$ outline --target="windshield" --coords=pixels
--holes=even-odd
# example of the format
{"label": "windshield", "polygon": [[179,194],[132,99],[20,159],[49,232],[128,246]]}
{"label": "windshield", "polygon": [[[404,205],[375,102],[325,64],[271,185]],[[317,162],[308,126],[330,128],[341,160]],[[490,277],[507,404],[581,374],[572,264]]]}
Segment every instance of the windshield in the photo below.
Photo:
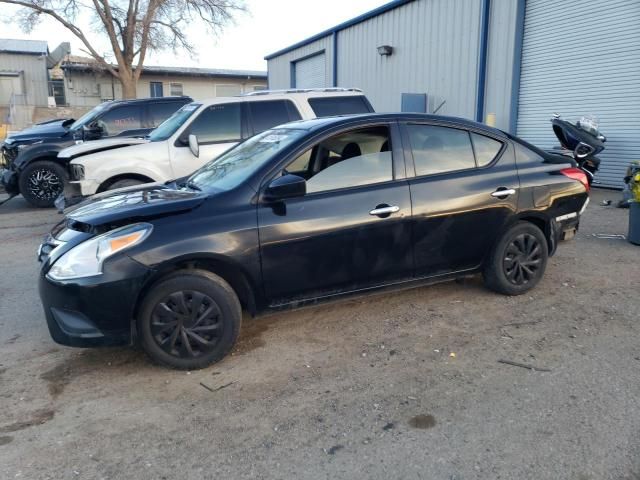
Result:
{"label": "windshield", "polygon": [[187,182],[188,187],[211,192],[232,189],[249,177],[278,153],[303,136],[307,131],[300,129],[278,128],[266,131],[254,136],[210,162],[194,173]]}
{"label": "windshield", "polygon": [[71,130],[76,130],[90,123],[101,113],[109,106],[110,102],[106,102],[98,105],[75,121],[70,127]]}
{"label": "windshield", "polygon": [[151,142],[163,141],[166,140],[177,131],[193,113],[196,110],[203,104],[192,103],[184,106],[178,110],[150,133],[148,137]]}

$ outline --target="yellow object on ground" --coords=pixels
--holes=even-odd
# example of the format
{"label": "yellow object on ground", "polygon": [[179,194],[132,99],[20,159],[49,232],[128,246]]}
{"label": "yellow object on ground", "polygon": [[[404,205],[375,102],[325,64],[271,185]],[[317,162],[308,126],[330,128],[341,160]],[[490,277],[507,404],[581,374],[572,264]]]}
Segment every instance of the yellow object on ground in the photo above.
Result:
{"label": "yellow object on ground", "polygon": [[4,124],[0,124],[0,140],[4,140],[6,138],[8,127],[8,125]]}

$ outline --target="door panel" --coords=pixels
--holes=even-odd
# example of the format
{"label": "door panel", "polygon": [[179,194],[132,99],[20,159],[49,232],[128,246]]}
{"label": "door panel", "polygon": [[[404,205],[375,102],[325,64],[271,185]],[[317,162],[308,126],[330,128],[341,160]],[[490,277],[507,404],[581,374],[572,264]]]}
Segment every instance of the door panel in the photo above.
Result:
{"label": "door panel", "polygon": [[[484,168],[473,168],[413,178],[409,180],[413,205],[413,232],[415,272],[417,278],[474,268],[479,266],[494,243],[507,219],[516,212],[519,184],[512,147],[506,143],[497,161]],[[511,195],[498,197],[491,195],[500,188],[515,190]],[[460,141],[456,139],[457,149],[466,158],[467,154]],[[445,162],[456,166],[461,160],[454,161],[446,157]],[[424,143],[432,145],[437,143],[433,141]],[[408,133],[404,131],[409,145]]]}
{"label": "door panel", "polygon": [[[410,278],[412,271],[412,258],[410,221],[411,205],[408,185],[406,180],[334,192],[327,192],[284,201],[270,206],[262,204],[258,209],[258,214],[265,292],[269,300],[275,304],[302,297],[315,297]],[[399,211],[386,218],[370,215],[369,211],[382,204],[399,207]]]}

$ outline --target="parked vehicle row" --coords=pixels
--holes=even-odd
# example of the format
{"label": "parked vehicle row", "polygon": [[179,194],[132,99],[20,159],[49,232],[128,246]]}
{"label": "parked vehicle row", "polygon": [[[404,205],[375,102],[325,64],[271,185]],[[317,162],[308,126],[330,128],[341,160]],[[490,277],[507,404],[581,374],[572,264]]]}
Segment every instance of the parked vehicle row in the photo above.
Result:
{"label": "parked vehicle row", "polygon": [[163,122],[182,106],[192,101],[190,97],[165,97],[130,100],[121,100],[102,103],[77,120],[67,119],[45,122],[12,135],[0,144],[0,150],[7,166],[0,176],[0,180],[8,193],[14,195],[21,193],[28,202],[37,207],[50,207],[58,196],[62,193],[69,176],[67,159],[58,155],[65,148],[78,143],[104,138],[111,138],[109,145],[113,146],[134,143],[134,137],[142,138]]}
{"label": "parked vehicle row", "polygon": [[[366,114],[302,120],[256,132],[255,119],[244,100],[232,118],[240,118],[240,130],[234,126],[235,140],[256,133],[189,175],[161,184],[142,185],[98,194],[72,209],[47,237],[37,253],[41,264],[39,288],[49,330],[56,343],[82,347],[139,342],[152,359],[164,365],[185,369],[202,368],[228,355],[239,335],[242,309],[254,315],[275,309],[290,308],[352,294],[410,286],[481,273],[489,289],[508,295],[524,294],[539,282],[559,242],[573,237],[588,201],[589,181],[572,157],[547,153],[513,136],[481,124],[460,119],[418,114]],[[204,147],[193,139],[203,135],[195,127],[198,116],[220,111],[204,104],[183,109],[159,129],[168,131],[162,155],[184,140],[203,158]],[[178,168],[194,159],[182,156],[166,168],[177,178],[187,171]],[[121,149],[119,153],[158,147],[151,142]]]}

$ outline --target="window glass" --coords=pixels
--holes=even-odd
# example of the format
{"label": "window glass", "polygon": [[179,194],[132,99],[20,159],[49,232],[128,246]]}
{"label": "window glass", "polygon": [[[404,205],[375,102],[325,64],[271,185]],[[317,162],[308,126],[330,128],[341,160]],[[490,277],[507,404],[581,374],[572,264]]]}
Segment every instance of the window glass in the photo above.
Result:
{"label": "window glass", "polygon": [[174,113],[166,120],[149,134],[149,140],[153,142],[166,140],[175,133],[177,129],[181,127],[201,105],[197,103],[191,103],[186,105],[185,105]]}
{"label": "window glass", "polygon": [[299,174],[307,179],[307,192],[311,193],[352,187],[389,181],[393,179],[392,155],[389,146],[389,132],[387,126],[363,129],[337,135],[326,140],[306,151],[292,162],[287,168],[288,172]]}
{"label": "window glass", "polygon": [[537,166],[544,163],[545,159],[535,151],[533,149],[529,148],[521,143],[520,144],[521,140],[512,142],[515,147],[516,159],[518,166]]}
{"label": "window glass", "polygon": [[355,96],[318,97],[308,99],[309,103],[317,117],[324,117],[328,116],[352,114],[367,113],[372,111],[368,103],[363,95]]}
{"label": "window glass", "polygon": [[141,121],[141,108],[137,105],[129,105],[127,106],[118,107],[108,111],[97,120],[98,124],[103,128],[105,136],[110,136],[117,135],[125,131],[138,129],[142,128]]}
{"label": "window glass", "polygon": [[163,83],[161,82],[150,82],[150,97],[154,97],[155,98],[159,97],[163,97]]}
{"label": "window glass", "polygon": [[502,143],[498,141],[480,134],[471,133],[477,164],[480,167],[490,164],[494,159],[502,147]]}
{"label": "window glass", "polygon": [[408,125],[409,136],[417,175],[421,176],[465,169],[475,168],[475,161],[468,131],[445,127],[425,125]]}
{"label": "window glass", "polygon": [[225,142],[238,141],[241,139],[241,109],[239,103],[213,105],[207,108],[194,120],[189,129],[189,133],[197,136],[199,143]]}
{"label": "window glass", "polygon": [[149,118],[148,120],[149,126],[155,128],[163,122],[168,118],[182,106],[182,104],[176,101],[177,102],[173,102],[149,104],[148,107]]}
{"label": "window glass", "polygon": [[253,125],[254,134],[259,133],[275,126],[290,122],[289,110],[286,105],[290,101],[280,100],[276,101],[253,101],[248,103]]}
{"label": "window glass", "polygon": [[171,83],[170,86],[170,95],[173,96],[182,96],[183,94],[183,85],[180,83]]}

